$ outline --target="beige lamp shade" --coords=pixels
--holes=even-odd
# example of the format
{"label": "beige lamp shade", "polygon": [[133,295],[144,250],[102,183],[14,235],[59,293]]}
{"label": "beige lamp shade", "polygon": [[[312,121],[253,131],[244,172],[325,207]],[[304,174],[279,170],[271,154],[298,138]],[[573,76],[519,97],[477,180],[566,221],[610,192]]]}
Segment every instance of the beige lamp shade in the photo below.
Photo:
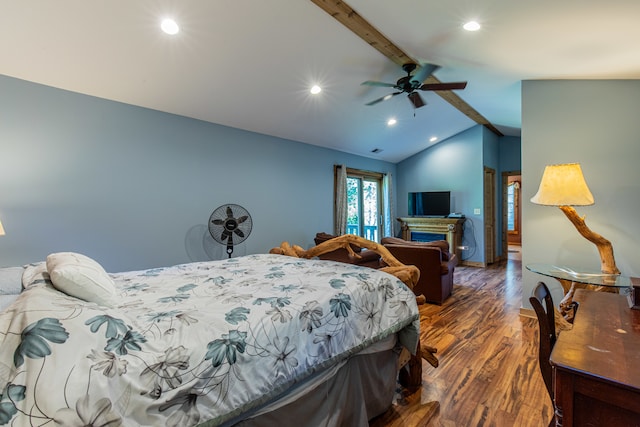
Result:
{"label": "beige lamp shade", "polygon": [[538,191],[530,200],[535,204],[551,206],[584,206],[594,204],[594,198],[588,187],[583,175],[580,164],[576,163],[568,164],[546,165]]}
{"label": "beige lamp shade", "polygon": [[0,220],[0,236],[5,235],[5,231],[1,222]]}

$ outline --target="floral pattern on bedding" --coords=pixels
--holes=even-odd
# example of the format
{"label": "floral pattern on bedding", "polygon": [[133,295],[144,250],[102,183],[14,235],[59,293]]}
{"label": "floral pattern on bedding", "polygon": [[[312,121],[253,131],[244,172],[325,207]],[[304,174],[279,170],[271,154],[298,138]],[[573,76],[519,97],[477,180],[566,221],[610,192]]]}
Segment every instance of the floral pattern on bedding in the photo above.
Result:
{"label": "floral pattern on bedding", "polygon": [[51,286],[46,273],[33,274],[22,295],[0,316],[0,425],[128,426],[157,425],[169,426],[218,425],[270,400],[294,384],[396,332],[405,346],[414,351],[418,341],[419,323],[414,294],[395,277],[379,271],[352,265],[263,254],[218,261],[185,264],[171,267],[111,274],[120,292],[120,305],[114,308],[101,307],[60,293]]}

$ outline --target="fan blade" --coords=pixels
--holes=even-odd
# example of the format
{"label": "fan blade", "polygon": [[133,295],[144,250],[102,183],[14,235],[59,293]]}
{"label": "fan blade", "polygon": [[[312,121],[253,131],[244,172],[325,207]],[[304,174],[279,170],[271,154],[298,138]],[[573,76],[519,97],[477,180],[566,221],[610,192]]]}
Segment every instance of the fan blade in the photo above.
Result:
{"label": "fan blade", "polygon": [[415,109],[423,107],[426,104],[418,92],[413,92],[409,94],[408,93],[408,98],[411,101]]}
{"label": "fan blade", "polygon": [[224,220],[216,219],[214,219],[213,221],[212,219],[212,223],[216,225],[224,225]]}
{"label": "fan blade", "polygon": [[421,65],[420,69],[417,71],[415,75],[411,77],[410,82],[412,86],[416,88],[420,86],[427,78],[440,68],[438,65],[426,63]]}
{"label": "fan blade", "polygon": [[364,81],[366,82],[362,82],[361,85],[373,86],[388,87],[395,87],[396,85],[397,84],[388,83],[373,81]]}
{"label": "fan blade", "polygon": [[452,82],[450,83],[438,83],[424,84],[418,89],[425,91],[451,90],[460,89],[465,89],[467,82]]}
{"label": "fan blade", "polygon": [[384,96],[384,97],[379,98],[366,104],[364,104],[370,106],[389,99],[392,98],[392,97],[402,93],[403,92],[396,92]]}
{"label": "fan blade", "polygon": [[233,218],[233,212],[230,206],[227,206],[226,210],[227,218]]}
{"label": "fan blade", "polygon": [[234,233],[240,237],[245,237],[244,233],[239,229],[235,229],[234,232]]}
{"label": "fan blade", "polygon": [[236,219],[237,223],[239,224],[245,222],[248,218],[248,216],[246,215],[244,216],[242,216]]}

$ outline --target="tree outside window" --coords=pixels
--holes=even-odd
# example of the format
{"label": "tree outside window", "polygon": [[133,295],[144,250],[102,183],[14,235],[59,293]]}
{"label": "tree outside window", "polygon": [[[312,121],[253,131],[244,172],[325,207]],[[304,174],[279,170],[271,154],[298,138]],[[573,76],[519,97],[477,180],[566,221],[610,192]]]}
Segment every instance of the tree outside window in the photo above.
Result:
{"label": "tree outside window", "polygon": [[364,173],[360,174],[356,171],[352,170],[348,170],[347,187],[347,201],[348,205],[347,218],[347,233],[357,235],[373,241],[380,241],[380,219],[382,211],[381,188],[382,190],[382,174]]}

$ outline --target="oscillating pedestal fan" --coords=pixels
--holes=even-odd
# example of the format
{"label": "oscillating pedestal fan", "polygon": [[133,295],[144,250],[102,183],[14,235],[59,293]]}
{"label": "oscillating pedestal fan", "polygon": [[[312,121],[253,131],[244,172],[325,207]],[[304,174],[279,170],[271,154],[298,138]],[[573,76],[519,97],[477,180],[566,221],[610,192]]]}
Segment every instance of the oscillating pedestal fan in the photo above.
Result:
{"label": "oscillating pedestal fan", "polygon": [[212,213],[209,220],[208,227],[210,234],[215,241],[221,244],[226,244],[226,251],[230,259],[235,245],[241,243],[248,237],[252,229],[252,220],[250,215],[246,209],[241,206],[234,204],[226,204],[215,209]]}

